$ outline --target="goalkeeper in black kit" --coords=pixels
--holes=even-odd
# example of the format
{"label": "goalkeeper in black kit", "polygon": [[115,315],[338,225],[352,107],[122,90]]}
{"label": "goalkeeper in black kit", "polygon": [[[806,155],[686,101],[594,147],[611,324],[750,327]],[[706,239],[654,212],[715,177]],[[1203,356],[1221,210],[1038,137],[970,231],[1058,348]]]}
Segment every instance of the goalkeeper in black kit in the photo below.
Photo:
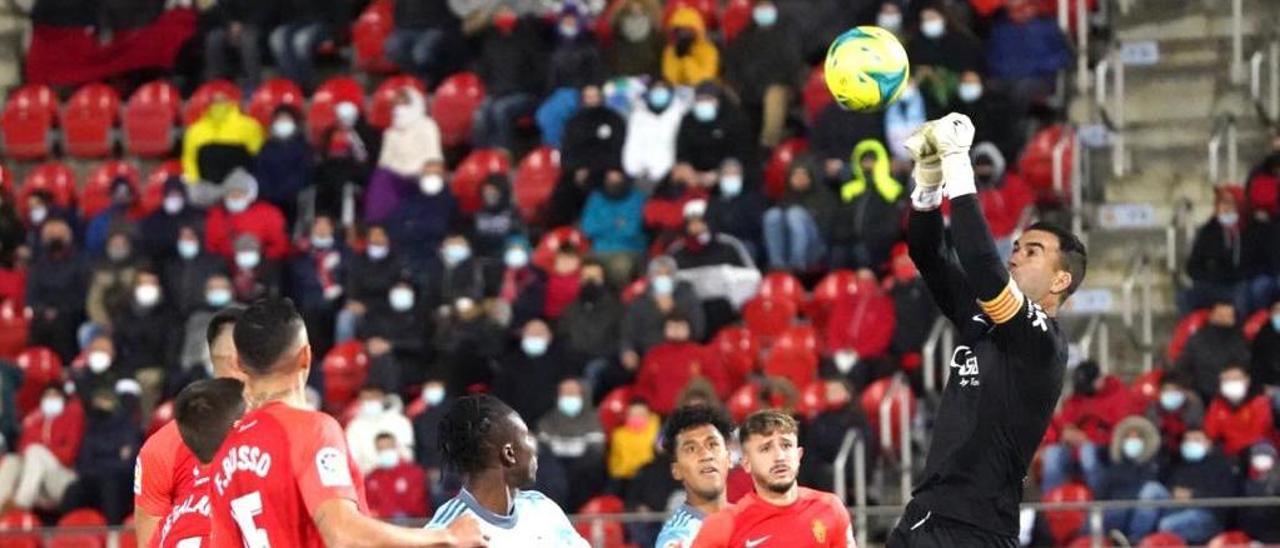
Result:
{"label": "goalkeeper in black kit", "polygon": [[[1056,226],[1040,222],[1028,228],[1017,241],[1007,265],[1001,260],[978,203],[969,153],[975,129],[967,116],[953,113],[924,125],[905,142],[916,162],[908,236],[909,252],[937,304],[958,331],[957,345],[950,359],[951,374],[944,390],[923,475],[913,491],[912,499],[887,544],[892,547],[1018,546],[1018,512],[1026,472],[1061,394],[1067,357],[1067,339],[1055,319],[1060,306],[1082,283],[1086,267],[1086,249],[1076,236]],[[939,208],[945,194],[952,201],[949,235]]]}

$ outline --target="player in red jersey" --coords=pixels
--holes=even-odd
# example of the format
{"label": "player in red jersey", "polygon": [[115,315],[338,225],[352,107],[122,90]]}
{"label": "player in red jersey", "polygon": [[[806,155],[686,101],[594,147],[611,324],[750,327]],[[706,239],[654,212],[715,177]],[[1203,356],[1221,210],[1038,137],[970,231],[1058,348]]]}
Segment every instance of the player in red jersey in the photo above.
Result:
{"label": "player in red jersey", "polygon": [[244,413],[245,405],[243,398],[244,383],[232,377],[196,381],[183,389],[174,400],[175,420],[183,446],[197,458],[198,467],[191,472],[193,478],[188,492],[177,500],[156,535],[152,536],[149,546],[163,548],[199,548],[209,536],[210,522],[210,482],[212,469],[209,465],[233,425]]}
{"label": "player in red jersey", "polygon": [[350,456],[341,427],[331,416],[306,409],[305,388],[312,358],[304,323],[289,299],[271,298],[256,302],[245,310],[233,331],[238,366],[247,376],[246,400],[251,409],[228,434],[212,464],[215,471],[211,484],[211,546],[218,547],[266,548],[271,546],[295,548],[330,546],[432,546],[468,548],[487,544],[474,520],[462,520],[445,529],[411,529],[394,526],[368,517],[363,481]]}
{"label": "player in red jersey", "polygon": [[797,442],[797,424],[793,418],[779,411],[765,410],[750,415],[740,427],[739,435],[743,449],[744,467],[753,479],[755,490],[730,507],[706,518],[692,548],[773,548],[777,547],[796,548],[820,547],[855,548],[849,512],[840,500],[831,494],[798,486],[796,479],[803,450]]}
{"label": "player in red jersey", "polygon": [[[191,450],[182,441],[176,421],[171,421],[147,439],[139,452],[135,467],[134,489],[135,523],[137,538],[141,546],[155,546],[159,525],[174,509],[174,505],[187,498],[191,492],[198,473],[203,474],[202,466]],[[214,314],[207,327],[206,338],[214,377],[243,380],[244,376],[235,365],[235,349],[232,337],[232,330],[243,309],[231,306]]]}

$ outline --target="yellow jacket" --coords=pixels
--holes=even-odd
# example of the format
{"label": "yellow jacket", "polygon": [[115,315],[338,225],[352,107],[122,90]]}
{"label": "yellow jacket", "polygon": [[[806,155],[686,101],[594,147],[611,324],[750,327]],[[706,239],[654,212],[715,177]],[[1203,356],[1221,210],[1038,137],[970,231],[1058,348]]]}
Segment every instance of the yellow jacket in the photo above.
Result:
{"label": "yellow jacket", "polygon": [[609,452],[607,461],[608,473],[611,478],[624,479],[629,479],[635,476],[640,469],[654,459],[654,447],[658,434],[660,423],[656,415],[651,415],[648,423],[643,430],[637,431],[624,426],[615,428],[612,433],[609,446]]}
{"label": "yellow jacket", "polygon": [[674,41],[670,41],[664,48],[662,62],[662,71],[664,79],[676,86],[692,86],[717,77],[719,68],[719,53],[716,47],[706,36],[705,24],[700,14],[694,8],[680,7],[673,13],[668,28],[684,27],[693,29],[696,36],[693,42],[689,55],[683,57],[677,56]]}
{"label": "yellow jacket", "polygon": [[243,145],[251,155],[255,155],[262,146],[265,138],[263,129],[257,120],[241,112],[238,105],[232,102],[211,105],[199,119],[187,129],[183,138],[182,155],[181,159],[184,178],[189,182],[193,183],[201,180],[197,159],[199,148],[210,144]]}
{"label": "yellow jacket", "polygon": [[891,176],[891,166],[887,150],[881,142],[875,139],[867,139],[860,142],[854,147],[850,163],[852,170],[853,178],[845,183],[841,188],[841,197],[843,201],[850,202],[862,194],[867,190],[866,176],[861,166],[860,158],[869,153],[873,154],[876,159],[873,169],[874,187],[886,202],[895,203],[904,190],[904,186]]}

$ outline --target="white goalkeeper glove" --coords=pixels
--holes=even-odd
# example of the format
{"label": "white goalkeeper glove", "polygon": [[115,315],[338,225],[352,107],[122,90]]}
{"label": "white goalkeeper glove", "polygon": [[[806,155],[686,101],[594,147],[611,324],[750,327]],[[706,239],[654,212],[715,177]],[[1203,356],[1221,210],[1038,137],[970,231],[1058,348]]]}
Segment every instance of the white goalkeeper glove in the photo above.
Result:
{"label": "white goalkeeper glove", "polygon": [[941,204],[943,179],[939,151],[931,135],[933,122],[926,122],[904,141],[904,146],[915,163],[912,173],[915,187],[911,195],[913,207],[918,210],[925,211],[935,209]]}
{"label": "white goalkeeper glove", "polygon": [[930,134],[941,158],[941,171],[947,187],[947,195],[953,198],[963,195],[976,193],[976,189],[969,151],[974,138],[975,130],[971,121],[967,116],[953,112],[934,122]]}

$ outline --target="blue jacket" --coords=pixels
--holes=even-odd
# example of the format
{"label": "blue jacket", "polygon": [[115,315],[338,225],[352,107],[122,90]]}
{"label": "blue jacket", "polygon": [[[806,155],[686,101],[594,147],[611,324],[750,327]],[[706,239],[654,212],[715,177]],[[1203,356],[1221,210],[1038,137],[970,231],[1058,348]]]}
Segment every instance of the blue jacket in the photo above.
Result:
{"label": "blue jacket", "polygon": [[395,250],[413,270],[421,270],[436,256],[438,247],[449,229],[451,222],[457,210],[456,201],[447,189],[432,197],[419,192],[415,192],[401,202],[395,210],[383,222]]}
{"label": "blue jacket", "polygon": [[273,138],[267,140],[254,160],[253,174],[259,183],[261,197],[276,205],[291,209],[296,202],[297,194],[311,184],[312,151],[304,138],[297,136],[290,139],[284,140]]}
{"label": "blue jacket", "polygon": [[600,191],[593,191],[586,202],[581,221],[581,229],[591,241],[593,250],[600,253],[629,252],[642,252],[647,244],[642,224],[644,207],[646,198],[642,192],[632,189],[626,196],[619,199],[608,198]]}
{"label": "blue jacket", "polygon": [[1065,38],[1055,22],[1047,18],[1037,17],[1024,24],[1017,24],[1005,19],[996,24],[987,43],[987,58],[990,75],[1000,79],[1053,78],[1058,71],[1068,66],[1071,61],[1071,55]]}

